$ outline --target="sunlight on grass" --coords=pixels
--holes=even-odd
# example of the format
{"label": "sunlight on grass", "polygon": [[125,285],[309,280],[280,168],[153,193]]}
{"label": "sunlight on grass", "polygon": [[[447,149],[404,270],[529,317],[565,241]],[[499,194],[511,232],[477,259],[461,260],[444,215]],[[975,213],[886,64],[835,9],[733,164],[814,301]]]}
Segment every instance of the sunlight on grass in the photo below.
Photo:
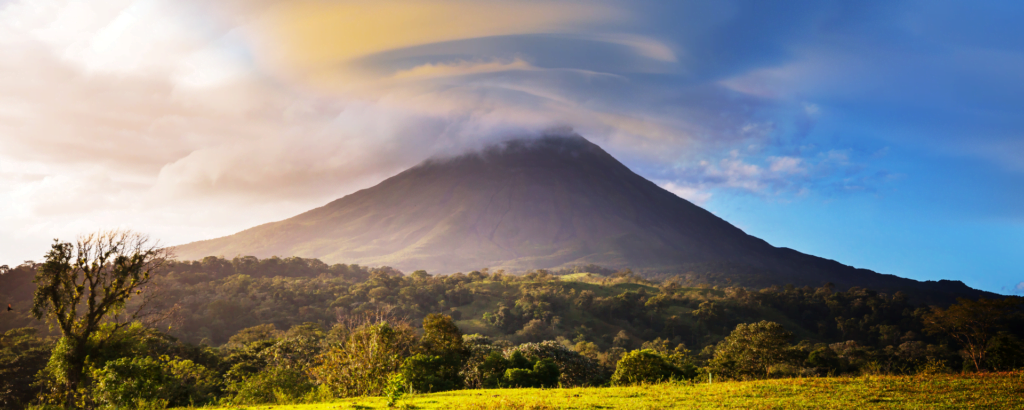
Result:
{"label": "sunlight on grass", "polygon": [[[508,409],[636,409],[699,408],[787,409],[796,408],[819,409],[872,409],[895,408],[926,409],[1001,408],[1024,408],[1024,372],[954,375],[906,376],[884,376],[790,379],[716,383],[712,384],[670,383],[644,386],[566,389],[527,389],[467,390],[408,396],[399,401],[398,408],[420,409],[473,410]],[[327,403],[296,405],[229,407],[225,409],[270,410],[371,409],[388,409],[384,398],[354,398]]]}

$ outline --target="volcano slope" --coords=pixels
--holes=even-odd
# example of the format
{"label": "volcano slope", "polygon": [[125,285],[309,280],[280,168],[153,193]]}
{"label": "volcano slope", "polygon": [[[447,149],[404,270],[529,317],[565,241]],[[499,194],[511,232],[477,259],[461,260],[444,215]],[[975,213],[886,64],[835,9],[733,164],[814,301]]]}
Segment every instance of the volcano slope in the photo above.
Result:
{"label": "volcano slope", "polygon": [[286,220],[261,225],[230,236],[175,247],[179,259],[243,255],[317,258],[329,263],[348,263],[445,273],[490,267],[517,271],[593,264],[613,268],[631,268],[643,273],[663,275],[686,274],[707,282],[751,286],[788,284],[818,286],[830,282],[841,288],[860,286],[887,292],[903,291],[923,301],[947,303],[960,296],[973,297],[987,295],[955,281],[920,282],[852,267],[785,248],[776,248],[636,174],[599,147],[578,135],[513,140],[456,158],[428,160],[378,184]]}

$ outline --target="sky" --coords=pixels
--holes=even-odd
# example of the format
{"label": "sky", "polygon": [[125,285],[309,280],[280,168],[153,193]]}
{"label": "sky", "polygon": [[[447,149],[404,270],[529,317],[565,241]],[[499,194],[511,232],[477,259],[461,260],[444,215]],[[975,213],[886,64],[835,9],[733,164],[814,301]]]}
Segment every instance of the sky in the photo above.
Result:
{"label": "sky", "polygon": [[263,223],[284,219],[377,183],[429,157],[452,155],[513,136],[534,135],[567,126],[610,152],[634,171],[770,243],[859,267],[920,280],[950,279],[1002,294],[1024,294],[1024,51],[1024,3],[1011,1],[711,1],[271,0],[0,0],[0,265],[42,259],[51,242],[102,229],[131,228],[172,245],[227,235]]}

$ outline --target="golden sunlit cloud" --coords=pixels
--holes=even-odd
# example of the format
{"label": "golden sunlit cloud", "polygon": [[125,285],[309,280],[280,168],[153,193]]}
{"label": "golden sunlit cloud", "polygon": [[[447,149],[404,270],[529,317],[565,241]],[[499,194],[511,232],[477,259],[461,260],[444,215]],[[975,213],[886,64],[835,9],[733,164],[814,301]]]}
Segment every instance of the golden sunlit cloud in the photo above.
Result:
{"label": "golden sunlit cloud", "polygon": [[418,0],[332,2],[310,0],[279,3],[266,9],[255,24],[265,40],[267,62],[293,73],[314,78],[332,73],[341,68],[342,63],[379,52],[427,44],[482,37],[538,33],[574,33],[590,23],[608,22],[625,19],[628,13],[596,2],[576,2],[570,3],[527,1],[518,2],[477,0],[422,1]]}
{"label": "golden sunlit cloud", "polygon": [[[222,235],[263,222],[287,217],[372,184],[430,156],[457,154],[511,135],[528,135],[554,126],[569,126],[621,153],[671,158],[689,144],[644,153],[647,142],[683,141],[702,133],[677,118],[678,112],[651,112],[621,92],[631,86],[630,73],[666,73],[684,51],[649,34],[630,31],[638,22],[625,3],[612,1],[492,0],[395,1],[259,0],[15,0],[0,5],[0,132],[0,226],[11,226],[18,236],[0,234],[0,258],[15,259],[50,240],[104,227],[130,226],[150,232],[172,244]],[[244,205],[245,213],[230,211]]]}

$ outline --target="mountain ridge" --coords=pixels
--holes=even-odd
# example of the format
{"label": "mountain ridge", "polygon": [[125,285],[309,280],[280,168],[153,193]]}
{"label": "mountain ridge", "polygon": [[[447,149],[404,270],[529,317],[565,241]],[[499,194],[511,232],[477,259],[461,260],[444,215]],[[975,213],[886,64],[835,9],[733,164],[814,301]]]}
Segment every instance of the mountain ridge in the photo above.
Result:
{"label": "mountain ridge", "polygon": [[954,282],[919,282],[852,267],[785,248],[777,248],[638,175],[596,145],[576,134],[509,140],[473,153],[446,159],[429,159],[377,184],[288,219],[260,225],[229,236],[179,246],[174,249],[180,257],[196,259],[211,255],[296,256],[321,259],[328,263],[343,262],[445,273],[490,267],[517,271],[591,264],[664,275],[685,273],[729,276],[731,281],[757,286],[788,283],[817,286],[829,281],[841,287],[872,286],[888,292],[901,290],[934,295],[939,299],[986,294]]}

